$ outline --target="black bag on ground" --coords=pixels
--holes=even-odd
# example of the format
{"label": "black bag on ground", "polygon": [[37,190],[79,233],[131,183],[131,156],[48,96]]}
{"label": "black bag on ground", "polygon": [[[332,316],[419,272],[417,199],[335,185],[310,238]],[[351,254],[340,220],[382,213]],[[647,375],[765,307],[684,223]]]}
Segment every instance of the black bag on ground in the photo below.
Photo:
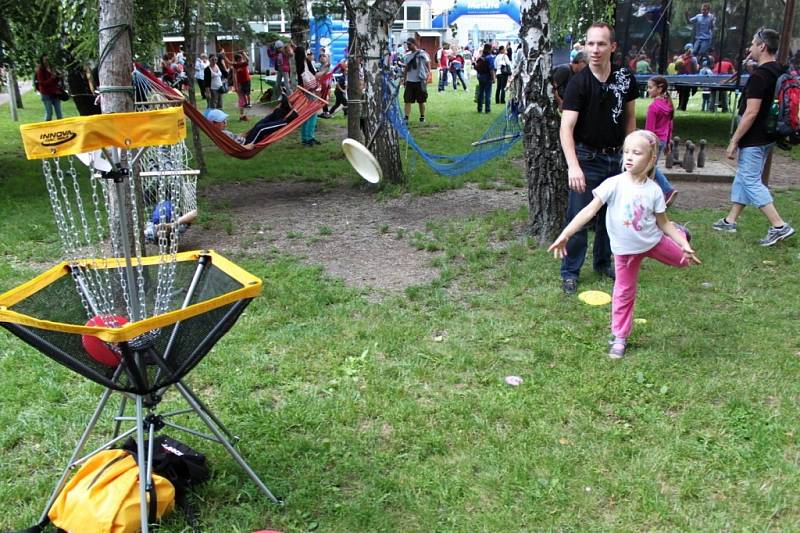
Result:
{"label": "black bag on ground", "polygon": [[[162,434],[153,440],[153,471],[172,482],[175,489],[175,501],[178,507],[183,510],[194,533],[200,532],[196,510],[191,505],[188,500],[188,494],[191,488],[208,480],[210,475],[206,457],[187,445]],[[137,454],[137,445],[134,439],[130,438],[123,444],[122,448]],[[145,451],[149,443],[145,440]]]}
{"label": "black bag on ground", "polygon": [[[184,493],[193,486],[206,481],[210,477],[206,457],[188,446],[165,435],[155,437],[153,444],[153,471],[166,478],[174,485],[177,494]],[[123,449],[136,453],[137,449],[135,440],[130,438],[122,445]],[[149,446],[146,441],[145,450]]]}

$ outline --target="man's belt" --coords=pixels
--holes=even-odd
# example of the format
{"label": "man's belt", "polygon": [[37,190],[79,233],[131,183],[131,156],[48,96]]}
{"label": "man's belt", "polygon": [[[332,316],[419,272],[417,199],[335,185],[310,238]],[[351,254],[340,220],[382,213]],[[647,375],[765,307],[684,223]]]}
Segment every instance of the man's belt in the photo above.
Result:
{"label": "man's belt", "polygon": [[620,154],[622,150],[622,146],[610,147],[604,147],[600,148],[587,145],[583,143],[578,143],[576,146],[580,148],[594,152],[598,154],[607,155],[616,155]]}

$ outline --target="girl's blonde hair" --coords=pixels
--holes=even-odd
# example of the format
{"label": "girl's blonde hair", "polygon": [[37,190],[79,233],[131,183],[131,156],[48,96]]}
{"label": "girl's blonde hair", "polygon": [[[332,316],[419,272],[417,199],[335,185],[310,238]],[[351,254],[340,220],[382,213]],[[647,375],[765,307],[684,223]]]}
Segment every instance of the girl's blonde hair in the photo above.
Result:
{"label": "girl's blonde hair", "polygon": [[[648,130],[638,129],[626,136],[623,146],[627,145],[629,140],[635,136],[642,138],[646,141],[650,149],[650,164],[646,169],[645,173],[648,178],[652,178],[655,170],[655,164],[658,154],[659,139],[654,133]],[[624,164],[624,157],[623,159],[623,166]]]}

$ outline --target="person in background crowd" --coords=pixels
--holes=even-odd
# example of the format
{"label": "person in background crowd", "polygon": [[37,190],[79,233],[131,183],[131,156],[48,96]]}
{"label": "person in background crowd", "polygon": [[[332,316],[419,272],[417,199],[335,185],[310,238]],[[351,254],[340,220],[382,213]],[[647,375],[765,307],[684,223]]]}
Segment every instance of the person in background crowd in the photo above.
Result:
{"label": "person in background crowd", "polygon": [[[701,111],[706,111],[710,112],[714,111],[711,101],[711,89],[708,87],[702,87],[702,100]],[[704,76],[710,76],[713,74],[712,70],[709,65],[709,61],[707,59],[702,61],[702,67],[699,72],[699,75]]]}
{"label": "person in background crowd", "polygon": [[638,74],[648,74],[652,73],[652,69],[649,61],[646,54],[640,53],[638,57],[638,61],[636,62],[635,71]]}
{"label": "person in background crowd", "polygon": [[346,96],[347,92],[347,82],[348,64],[346,59],[343,59],[334,70],[334,92],[335,102],[334,104],[327,113],[329,119],[341,105],[344,115],[347,116],[347,100]]}
{"label": "person in background crowd", "polygon": [[[728,102],[729,91],[712,90],[711,96],[712,104],[712,108],[715,108],[718,101],[722,111],[727,113],[729,111]],[[724,57],[712,66],[712,73],[717,74],[723,74],[734,75],[736,72],[732,62],[728,58]]]}
{"label": "person in background crowd", "polygon": [[223,105],[224,84],[227,79],[228,74],[226,70],[217,63],[217,56],[213,55],[209,57],[209,65],[204,72],[204,88],[208,104],[208,108],[222,109]]}
{"label": "person in background crowd", "polygon": [[495,77],[497,81],[497,85],[495,93],[495,104],[505,104],[505,96],[508,79],[512,72],[512,63],[505,51],[505,47],[499,46],[498,53],[495,59]]}
{"label": "person in background crowd", "polygon": [[495,80],[494,56],[492,53],[492,45],[486,42],[483,47],[481,56],[475,61],[475,67],[478,79],[477,108],[478,113],[482,113],[485,107],[486,114],[490,113],[491,108],[492,90],[492,86]]}
{"label": "person in background crowd", "polygon": [[666,206],[669,207],[676,200],[677,192],[657,165],[658,159],[662,153],[669,154],[671,149],[670,142],[672,138],[674,118],[674,109],[669,92],[669,87],[665,78],[661,76],[653,76],[647,81],[647,95],[653,99],[647,110],[645,129],[654,133],[658,139],[658,152],[653,174],[654,179],[664,194]]}
{"label": "person in background crowd", "polygon": [[577,41],[573,46],[571,51],[570,52],[570,58],[571,62],[574,59],[575,55],[583,51],[583,44],[579,41]]}
{"label": "person in background crowd", "polygon": [[43,53],[36,68],[35,73],[34,84],[39,93],[45,109],[44,121],[51,121],[54,109],[57,119],[63,119],[61,107],[61,102],[58,97],[62,91],[60,84],[60,76],[51,68],[48,55]]}
{"label": "person in background crowd", "polygon": [[439,77],[438,84],[438,91],[443,93],[448,83],[449,61],[449,52],[448,45],[444,44],[437,50],[436,56],[438,67],[438,73]]}
{"label": "person in background crowd", "polygon": [[[699,70],[697,60],[693,53],[692,44],[687,43],[684,48],[684,53],[681,57],[680,62],[676,62],[676,67],[678,75],[691,75],[696,74]],[[678,87],[677,90],[679,97],[678,110],[686,111],[690,96],[696,92],[696,88],[684,87]]]}
{"label": "person in background crowd", "polygon": [[[317,78],[317,72],[313,62],[313,55],[311,51],[307,52],[304,46],[297,46],[295,50],[295,61],[297,80],[298,86],[303,86],[303,81],[302,76],[303,72],[308,71]],[[302,146],[311,147],[322,143],[315,138],[318,115],[313,113],[302,125],[300,129]],[[316,97],[310,95],[306,95],[307,98],[312,99]]]}
{"label": "person in background crowd", "polygon": [[161,70],[162,74],[161,79],[166,83],[172,87],[177,80],[177,71],[174,64],[175,60],[175,55],[171,51],[163,55],[161,63]]}
{"label": "person in background crowd", "polygon": [[244,50],[234,55],[233,69],[235,70],[235,78],[238,97],[238,106],[240,114],[239,120],[246,121],[248,118],[245,113],[244,109],[251,107],[250,97],[251,95],[251,77],[249,69],[249,59]]}
{"label": "person in background crowd", "polygon": [[771,193],[762,181],[765,164],[774,145],[774,141],[768,131],[768,122],[774,98],[775,86],[783,69],[776,59],[779,43],[779,32],[763,27],[757,31],[751,42],[748,54],[757,64],[746,84],[739,106],[739,123],[726,150],[728,158],[733,159],[738,155],[738,165],[731,192],[732,207],[727,215],[713,224],[712,229],[733,234],[737,231],[737,220],[747,205],[756,206],[766,217],[770,225],[766,236],[759,241],[760,246],[771,246],[795,234],[795,229],[783,220],[775,207]]}
{"label": "person in background crowd", "polygon": [[463,77],[465,60],[463,54],[459,52],[455,52],[450,58],[450,69],[453,80],[453,89],[457,91],[457,82],[460,81],[464,90],[467,91],[467,85]]}
{"label": "person in background crowd", "polygon": [[701,12],[690,18],[688,10],[685,13],[686,21],[694,27],[694,35],[693,50],[696,56],[702,60],[707,56],[710,49],[711,43],[715,29],[715,17],[710,12],[711,7],[709,3],[703,3],[701,7]]}
{"label": "person in background crowd", "polygon": [[576,74],[585,68],[587,64],[585,57],[584,52],[579,52],[573,56],[570,63],[556,66],[551,73],[551,78],[553,86],[555,100],[560,110],[562,108],[564,95],[568,84],[570,80]]}
{"label": "person in background crowd", "polygon": [[418,48],[415,38],[409,38],[406,43],[409,51],[406,55],[404,60],[405,66],[401,83],[405,85],[404,96],[404,102],[405,120],[407,124],[413,102],[418,103],[420,114],[419,120],[421,123],[425,122],[425,103],[427,100],[427,80],[430,69],[430,59],[425,50]]}
{"label": "person in background crowd", "polygon": [[204,80],[205,69],[209,66],[209,62],[207,54],[203,53],[195,59],[195,78],[199,87],[202,98],[206,99]]}
{"label": "person in background crowd", "polygon": [[274,58],[276,73],[276,86],[278,89],[279,93],[288,90],[288,85],[290,69],[289,59],[293,54],[293,50],[291,46],[285,46],[281,40],[277,40],[274,44]]}

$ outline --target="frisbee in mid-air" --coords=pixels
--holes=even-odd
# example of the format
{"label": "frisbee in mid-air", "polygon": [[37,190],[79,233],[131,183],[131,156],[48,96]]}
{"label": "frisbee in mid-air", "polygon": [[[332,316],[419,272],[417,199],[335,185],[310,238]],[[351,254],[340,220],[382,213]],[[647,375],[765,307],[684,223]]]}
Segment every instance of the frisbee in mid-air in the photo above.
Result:
{"label": "frisbee in mid-air", "polygon": [[353,168],[366,180],[371,183],[378,183],[382,178],[382,173],[381,168],[378,162],[369,150],[362,144],[352,139],[348,138],[342,141],[342,148],[346,157]]}
{"label": "frisbee in mid-air", "polygon": [[589,305],[597,306],[610,304],[611,300],[611,295],[605,292],[601,291],[590,290],[582,292],[578,296],[580,300]]}

